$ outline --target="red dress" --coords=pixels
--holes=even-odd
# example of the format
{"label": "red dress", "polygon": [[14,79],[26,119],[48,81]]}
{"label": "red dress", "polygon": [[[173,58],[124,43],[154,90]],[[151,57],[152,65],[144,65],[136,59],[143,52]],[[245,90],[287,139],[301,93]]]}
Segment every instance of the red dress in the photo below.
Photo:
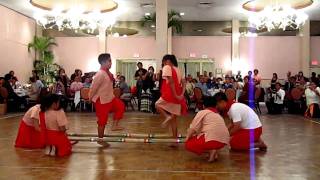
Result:
{"label": "red dress", "polygon": [[[161,98],[166,101],[172,103],[181,105],[181,114],[184,115],[187,113],[187,106],[185,98],[179,100],[174,97],[171,91],[170,85],[168,81],[167,83],[168,80],[164,79],[163,80],[161,88]],[[178,76],[176,70],[172,67],[171,66],[172,72],[172,78],[174,82],[175,89],[178,96],[182,95],[183,88],[181,84],[179,81]]]}
{"label": "red dress", "polygon": [[42,126],[41,127],[44,132],[45,132],[46,140],[46,145],[51,145],[56,147],[57,151],[57,156],[61,157],[70,155],[71,154],[72,146],[65,132],[61,131],[51,130],[46,129],[45,122],[45,114],[46,113],[42,112],[40,114],[40,123],[44,125]]}
{"label": "red dress", "polygon": [[15,143],[15,147],[20,148],[26,148],[35,149],[44,148],[45,146],[45,132],[41,126],[43,126],[43,123],[40,123],[40,131],[35,130],[34,126],[30,126],[26,124],[23,120],[21,120],[19,129]]}
{"label": "red dress", "polygon": [[[195,136],[191,137],[185,144],[185,148],[189,151],[190,151],[198,155],[200,155],[207,151],[214,150],[218,150],[224,147],[227,144],[217,141],[214,140],[206,142],[205,139],[205,135],[203,135],[198,138]],[[213,112],[218,113],[218,111],[214,108],[206,108],[209,110]]]}

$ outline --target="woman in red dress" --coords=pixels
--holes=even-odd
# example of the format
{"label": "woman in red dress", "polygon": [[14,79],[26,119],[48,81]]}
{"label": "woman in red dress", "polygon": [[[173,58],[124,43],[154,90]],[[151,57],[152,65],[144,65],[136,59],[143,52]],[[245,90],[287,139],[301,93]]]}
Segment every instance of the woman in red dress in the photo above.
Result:
{"label": "woman in red dress", "polygon": [[[185,81],[182,76],[178,68],[178,63],[176,57],[173,55],[164,55],[162,62],[163,66],[162,73],[161,98],[156,102],[156,107],[158,111],[161,115],[165,117],[165,119],[161,126],[165,127],[170,124],[173,134],[173,138],[178,138],[177,125],[177,116],[187,113],[187,107],[186,102],[184,97],[185,89]],[[176,144],[173,145],[176,146]]]}

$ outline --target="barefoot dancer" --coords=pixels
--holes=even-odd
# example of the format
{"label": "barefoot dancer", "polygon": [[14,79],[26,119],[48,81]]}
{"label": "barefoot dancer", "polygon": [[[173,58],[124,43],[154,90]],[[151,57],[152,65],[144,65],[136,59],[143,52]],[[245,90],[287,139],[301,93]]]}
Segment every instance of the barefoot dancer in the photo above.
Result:
{"label": "barefoot dancer", "polygon": [[89,95],[90,100],[94,102],[96,110],[96,115],[98,119],[97,124],[98,122],[98,138],[99,136],[98,144],[106,147],[110,145],[103,141],[105,126],[108,120],[108,114],[114,111],[112,130],[114,131],[119,130],[123,130],[123,128],[119,126],[119,122],[123,117],[125,109],[124,103],[119,99],[114,97],[113,90],[113,81],[114,79],[112,74],[109,70],[111,67],[112,63],[110,54],[101,54],[98,58],[99,63],[101,66],[100,71],[98,71],[94,78],[92,83],[91,88]]}
{"label": "barefoot dancer", "polygon": [[215,109],[216,103],[215,99],[212,97],[206,97],[204,100],[204,105],[206,109],[199,112],[197,114],[190,125],[190,127],[187,132],[186,143],[185,145],[186,149],[199,155],[203,154],[205,152],[209,152],[209,157],[208,162],[212,162],[218,159],[218,150],[222,148],[229,143],[229,133],[224,121],[222,117],[219,115],[217,110]]}
{"label": "barefoot dancer", "polygon": [[174,138],[177,138],[178,134],[177,129],[177,116],[186,113],[187,108],[186,103],[184,97],[185,87],[185,83],[178,68],[178,64],[176,59],[174,55],[165,55],[163,58],[162,63],[164,66],[162,70],[162,75],[163,81],[161,87],[161,95],[160,99],[156,103],[156,107],[158,111],[161,115],[165,117],[165,119],[162,125],[164,127],[170,124]]}
{"label": "barefoot dancer", "polygon": [[[251,146],[250,147],[250,143],[254,148],[258,148],[262,151],[266,151],[267,147],[261,138],[262,130],[262,125],[259,118],[255,112],[248,106],[244,104],[240,103],[233,103],[228,110],[228,101],[227,96],[223,93],[217,93],[214,97],[217,103],[216,107],[219,111],[223,111],[227,110],[229,118],[232,120],[232,124],[228,127],[231,138],[230,143],[231,149],[236,150],[249,150]],[[252,137],[250,140],[250,135],[252,132]]]}

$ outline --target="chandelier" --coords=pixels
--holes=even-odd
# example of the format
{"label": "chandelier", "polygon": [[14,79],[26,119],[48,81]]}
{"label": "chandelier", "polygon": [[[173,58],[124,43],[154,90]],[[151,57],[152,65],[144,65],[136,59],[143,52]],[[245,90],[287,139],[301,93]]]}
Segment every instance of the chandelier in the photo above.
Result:
{"label": "chandelier", "polygon": [[[70,29],[76,32],[81,31],[86,31],[89,33],[93,33],[96,28],[102,28],[106,29],[111,26],[116,22],[116,18],[119,14],[119,11],[112,11],[117,8],[118,8],[118,4],[114,7],[108,11],[100,10],[96,7],[93,9],[89,9],[83,4],[66,4],[64,7],[60,6],[54,6],[54,8],[47,8],[34,3],[30,1],[32,5],[36,6],[34,17],[39,25],[46,29],[57,29],[62,32],[65,29]],[[65,9],[67,5],[69,5],[68,9]]]}
{"label": "chandelier", "polygon": [[289,5],[274,4],[266,7],[261,11],[249,17],[249,22],[251,26],[259,30],[263,29],[267,29],[269,31],[276,29],[282,29],[284,32],[287,28],[290,29],[298,29],[302,26],[303,26],[305,22],[308,18],[308,15],[303,12],[304,11],[294,9]]}

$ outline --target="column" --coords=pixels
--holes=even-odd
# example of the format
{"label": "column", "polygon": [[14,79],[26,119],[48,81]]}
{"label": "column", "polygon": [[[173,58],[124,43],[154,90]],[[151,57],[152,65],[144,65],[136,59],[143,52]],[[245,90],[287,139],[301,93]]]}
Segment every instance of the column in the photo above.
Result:
{"label": "column", "polygon": [[157,65],[156,69],[158,70],[161,69],[161,65],[162,57],[166,54],[168,53],[168,0],[156,0],[156,52],[156,57]]}
{"label": "column", "polygon": [[98,37],[99,45],[99,53],[105,53],[106,51],[106,29],[101,27],[99,27],[99,33]]}
{"label": "column", "polygon": [[167,49],[168,54],[172,54],[172,42],[173,30],[171,26],[169,29],[168,27],[168,40],[167,44],[168,50]]}
{"label": "column", "polygon": [[[240,60],[240,55],[239,51],[240,47],[239,46],[240,34],[239,30],[240,26],[240,24],[239,20],[235,19],[233,19],[232,22],[232,41],[231,58],[231,70],[236,71],[238,71],[238,69],[235,69],[234,64],[239,64],[236,62]],[[238,73],[236,72],[231,72],[234,73]]]}
{"label": "column", "polygon": [[302,26],[299,32],[299,36],[301,37],[301,52],[300,65],[301,69],[306,77],[310,77],[310,20],[307,20],[303,27]]}

